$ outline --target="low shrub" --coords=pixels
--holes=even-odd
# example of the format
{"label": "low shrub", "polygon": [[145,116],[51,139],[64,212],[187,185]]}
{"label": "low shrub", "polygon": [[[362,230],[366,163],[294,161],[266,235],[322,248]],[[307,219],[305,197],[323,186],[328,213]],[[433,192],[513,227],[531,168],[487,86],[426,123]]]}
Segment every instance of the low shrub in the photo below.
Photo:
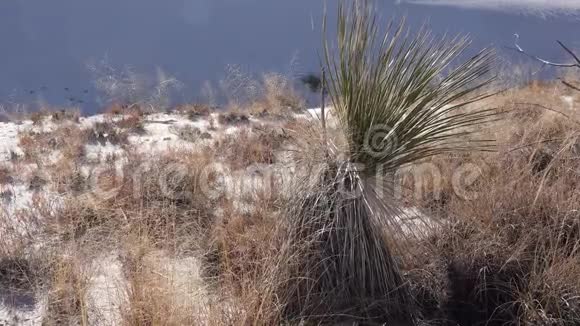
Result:
{"label": "low shrub", "polygon": [[245,125],[249,124],[250,120],[249,121],[249,116],[243,113],[232,111],[231,112],[221,113],[218,116],[218,120],[219,124],[224,125]]}
{"label": "low shrub", "polygon": [[122,145],[127,144],[128,137],[127,133],[117,128],[114,123],[110,122],[97,122],[91,128],[86,130],[86,138],[89,144],[94,144],[105,145],[109,143],[113,145]]}

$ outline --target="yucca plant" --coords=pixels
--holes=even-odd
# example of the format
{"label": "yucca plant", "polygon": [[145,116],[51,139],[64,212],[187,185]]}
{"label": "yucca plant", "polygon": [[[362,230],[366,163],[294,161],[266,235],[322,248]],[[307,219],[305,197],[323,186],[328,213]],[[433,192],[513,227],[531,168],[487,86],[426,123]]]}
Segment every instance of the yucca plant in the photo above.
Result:
{"label": "yucca plant", "polygon": [[425,28],[413,35],[406,30],[404,22],[389,24],[386,30],[380,28],[378,20],[369,2],[360,0],[351,5],[340,4],[337,28],[338,42],[334,46],[326,37],[324,45],[324,68],[328,77],[328,91],[333,104],[332,115],[337,123],[343,146],[331,135],[323,137],[325,154],[324,170],[317,180],[317,186],[301,193],[291,213],[290,250],[301,252],[299,261],[294,267],[292,279],[285,289],[287,298],[286,317],[307,320],[350,319],[391,323],[414,323],[415,310],[398,265],[398,257],[391,246],[396,244],[396,228],[385,228],[397,225],[401,212],[399,205],[393,198],[379,196],[378,187],[390,187],[393,181],[375,182],[385,175],[393,174],[401,167],[445,152],[489,149],[490,142],[472,137],[480,125],[495,115],[493,110],[466,110],[465,106],[486,97],[485,88],[493,79],[489,74],[493,59],[492,51],[484,50],[458,66],[452,66],[453,61],[463,55],[470,42],[464,37],[436,40]]}

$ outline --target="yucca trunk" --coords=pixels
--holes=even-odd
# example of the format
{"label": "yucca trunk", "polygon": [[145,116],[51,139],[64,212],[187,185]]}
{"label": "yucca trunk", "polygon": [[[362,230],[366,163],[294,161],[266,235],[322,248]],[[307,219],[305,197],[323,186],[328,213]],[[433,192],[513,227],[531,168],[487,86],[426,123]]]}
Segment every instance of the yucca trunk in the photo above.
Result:
{"label": "yucca trunk", "polygon": [[345,319],[384,322],[412,322],[413,308],[408,292],[394,258],[389,248],[384,229],[366,199],[363,185],[356,172],[329,168],[324,175],[318,188],[297,205],[296,219],[292,220],[291,249],[299,257],[299,261],[293,267],[293,276],[287,291],[289,305],[285,311],[290,319],[302,319],[322,321],[333,321]]}

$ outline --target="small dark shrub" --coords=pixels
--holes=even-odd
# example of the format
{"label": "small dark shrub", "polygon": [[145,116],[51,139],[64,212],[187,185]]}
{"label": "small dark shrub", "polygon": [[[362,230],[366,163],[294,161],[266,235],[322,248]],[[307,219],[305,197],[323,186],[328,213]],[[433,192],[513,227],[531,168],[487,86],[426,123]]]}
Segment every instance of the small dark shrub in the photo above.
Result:
{"label": "small dark shrub", "polygon": [[105,145],[107,142],[113,145],[119,145],[127,143],[127,134],[123,132],[118,130],[113,123],[107,122],[98,122],[90,129],[86,130],[88,143],[95,144]]}
{"label": "small dark shrub", "polygon": [[228,113],[223,113],[219,114],[218,118],[218,122],[223,125],[240,125],[249,124],[250,121],[248,116],[246,114],[235,112],[226,112]]}
{"label": "small dark shrub", "polygon": [[47,183],[47,181],[45,179],[38,175],[34,175],[30,180],[29,185],[29,190],[36,191],[40,191]]}
{"label": "small dark shrub", "polygon": [[0,185],[7,184],[11,184],[14,180],[11,169],[5,166],[0,166]]}
{"label": "small dark shrub", "polygon": [[[40,270],[39,271],[39,266],[35,266],[30,260],[20,257],[7,256],[0,258],[0,288],[1,288],[15,295],[24,292],[31,292],[36,285]],[[4,300],[9,298],[0,298],[0,304]],[[4,296],[7,293],[3,293]]]}
{"label": "small dark shrub", "polygon": [[195,142],[201,138],[202,132],[197,128],[190,125],[187,125],[183,126],[171,126],[170,129],[171,132],[176,135],[181,139],[190,142]]}
{"label": "small dark shrub", "polygon": [[199,119],[208,117],[214,109],[208,105],[200,104],[191,104],[187,105],[184,105],[177,108],[176,111],[182,114],[186,114],[189,119],[193,121],[199,120]]}

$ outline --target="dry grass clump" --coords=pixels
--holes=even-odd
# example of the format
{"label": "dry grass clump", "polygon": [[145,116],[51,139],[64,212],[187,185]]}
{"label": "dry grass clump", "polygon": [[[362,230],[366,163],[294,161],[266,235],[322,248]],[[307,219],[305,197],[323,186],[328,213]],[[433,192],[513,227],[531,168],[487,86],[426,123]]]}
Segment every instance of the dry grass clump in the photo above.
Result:
{"label": "dry grass clump", "polygon": [[163,276],[153,273],[150,266],[146,265],[145,256],[151,251],[152,245],[148,243],[146,236],[142,236],[130,235],[130,240],[126,242],[131,245],[126,252],[123,263],[124,273],[129,282],[128,295],[128,299],[129,305],[124,309],[123,316],[124,325],[174,325],[170,320],[176,316],[173,308],[175,304],[167,291],[169,287],[164,284]]}
{"label": "dry grass clump", "polygon": [[55,111],[51,114],[52,120],[53,121],[69,121],[77,123],[79,122],[81,115],[81,113],[79,109],[60,109],[62,110]]}
{"label": "dry grass clump", "polygon": [[0,185],[10,184],[14,181],[12,169],[8,166],[2,165],[0,165]]}
{"label": "dry grass clump", "polygon": [[224,125],[246,125],[250,123],[249,117],[247,114],[240,112],[236,109],[237,110],[233,110],[223,113],[219,113],[217,121],[218,119],[219,124]]}
{"label": "dry grass clump", "polygon": [[46,178],[38,173],[34,173],[30,178],[28,181],[28,189],[34,191],[39,191],[49,182],[45,179]]}
{"label": "dry grass clump", "polygon": [[78,125],[71,124],[58,126],[55,130],[48,132],[39,132],[31,131],[19,134],[19,144],[24,153],[24,159],[28,161],[39,161],[47,160],[54,151],[59,151],[63,158],[76,160],[85,157],[85,150],[84,146],[87,141],[87,137],[85,131],[80,129]]}
{"label": "dry grass clump", "polygon": [[[211,176],[204,175],[206,167],[212,162],[211,150],[206,152],[174,153],[169,153],[157,159],[142,161],[136,160],[125,167],[126,175],[132,175],[133,179],[126,183],[120,191],[119,198],[123,198],[121,204],[128,205],[129,211],[131,207],[139,207],[142,214],[139,218],[147,225],[151,235],[179,234],[186,235],[190,229],[209,225],[212,214],[212,199],[207,196],[205,189],[210,186],[204,182],[211,181]],[[135,170],[135,163],[140,170],[137,175],[130,172]]]}
{"label": "dry grass clump", "polygon": [[[184,284],[184,282],[196,282],[195,270],[182,271],[178,274],[169,266],[163,266],[163,262],[171,262],[171,258],[166,256],[160,257],[161,254],[155,251],[155,246],[146,233],[141,234],[130,234],[124,244],[123,268],[125,277],[128,281],[127,288],[128,297],[126,303],[122,308],[122,320],[124,325],[193,325],[198,318],[199,311],[194,310],[205,300],[202,296],[202,288],[196,288],[194,284]],[[164,251],[163,255],[172,255]]]}
{"label": "dry grass clump", "polygon": [[284,133],[283,129],[271,128],[266,127],[262,129],[254,129],[242,128],[239,132],[232,134],[226,134],[223,138],[216,140],[216,152],[222,156],[223,161],[235,170],[246,168],[254,164],[272,164],[276,162],[276,156],[278,152],[282,150],[283,143],[289,139],[288,135]]}
{"label": "dry grass clump", "polygon": [[54,110],[43,108],[38,111],[34,112],[29,115],[29,119],[33,122],[34,125],[40,125],[44,122],[50,120],[56,122],[69,121],[73,122],[78,123],[80,118],[81,114],[79,109],[68,109]]}
{"label": "dry grass clump", "polygon": [[257,203],[258,207],[251,212],[244,213],[235,209],[231,201],[225,201],[222,206],[225,212],[212,225],[203,261],[203,272],[207,283],[214,284],[214,291],[224,302],[221,310],[209,305],[208,320],[215,320],[221,325],[235,324],[267,325],[283,323],[283,307],[287,304],[283,290],[285,283],[289,281],[289,261],[296,258],[287,256],[290,252],[281,252],[285,244],[285,226],[281,214],[274,203],[275,199],[271,198]]}
{"label": "dry grass clump", "polygon": [[84,325],[88,325],[88,306],[86,293],[88,281],[88,271],[84,270],[82,264],[77,256],[63,256],[56,257],[53,268],[47,302],[47,311],[44,317],[43,324],[50,325],[77,324]]}
{"label": "dry grass clump", "polygon": [[128,135],[127,131],[121,130],[117,128],[113,122],[109,121],[103,122],[97,122],[90,128],[86,130],[86,138],[89,144],[94,144],[105,145],[109,143],[113,145],[123,145],[127,144]]}
{"label": "dry grass clump", "polygon": [[104,112],[105,122],[111,123],[120,129],[127,130],[131,132],[140,133],[145,131],[143,125],[146,112],[138,105],[134,105],[130,106],[124,105],[114,104],[105,109]]}
{"label": "dry grass clump", "polygon": [[72,160],[61,160],[47,171],[46,172],[50,177],[49,179],[54,190],[61,195],[79,195],[85,191],[89,182],[89,178],[81,169],[81,162]]}
{"label": "dry grass clump", "polygon": [[103,112],[107,115],[111,115],[114,116],[123,114],[125,109],[127,108],[127,106],[116,103],[113,103],[105,108]]}
{"label": "dry grass clump", "polygon": [[217,109],[205,104],[188,104],[186,105],[182,105],[175,108],[175,112],[186,115],[191,121],[196,121],[200,119],[209,117],[212,112]]}
{"label": "dry grass clump", "polygon": [[272,117],[283,118],[290,116],[295,113],[299,112],[305,108],[305,101],[295,89],[293,86],[293,81],[287,77],[283,75],[275,73],[267,73],[262,76],[263,91],[260,97],[253,102],[249,107],[249,112],[257,117],[264,118]]}
{"label": "dry grass clump", "polygon": [[206,256],[206,275],[219,277],[223,281],[234,287],[240,286],[244,277],[254,277],[261,261],[271,256],[275,256],[276,247],[264,246],[264,243],[270,243],[278,225],[276,221],[279,217],[275,216],[275,212],[262,210],[257,210],[251,213],[243,213],[235,210],[231,202],[226,202],[222,205],[224,211],[221,217],[212,225],[210,241],[210,250]]}
{"label": "dry grass clump", "polygon": [[200,140],[209,139],[213,137],[207,132],[202,132],[199,128],[189,125],[182,126],[170,126],[170,132],[176,135],[181,139],[190,142],[194,143]]}
{"label": "dry grass clump", "polygon": [[142,135],[146,133],[144,125],[144,119],[142,115],[137,113],[125,114],[121,119],[116,120],[114,123],[117,128],[124,130],[128,133],[132,133]]}
{"label": "dry grass clump", "polygon": [[301,95],[295,88],[295,77],[291,75],[287,75],[278,73],[265,73],[259,78],[245,72],[238,66],[232,65],[227,67],[228,74],[225,80],[220,81],[220,87],[224,97],[228,99],[227,110],[231,111],[235,110],[248,113],[256,117],[280,119],[287,117],[305,108],[305,102]]}
{"label": "dry grass clump", "polygon": [[41,285],[42,268],[36,260],[27,257],[23,254],[7,254],[2,253],[0,257],[0,287],[5,291],[13,295],[32,293]]}
{"label": "dry grass clump", "polygon": [[110,117],[124,115],[134,115],[141,116],[145,115],[147,110],[144,109],[141,105],[137,104],[127,105],[129,104],[112,103],[103,110],[103,112],[106,116]]}
{"label": "dry grass clump", "polygon": [[110,235],[111,230],[115,230],[116,227],[120,227],[124,221],[122,213],[92,202],[90,200],[77,197],[73,197],[65,200],[61,208],[50,221],[45,223],[46,231],[50,234],[58,235],[61,240],[66,241],[74,241],[79,240],[88,235],[98,241],[106,242],[104,238]]}
{"label": "dry grass clump", "polygon": [[[421,256],[426,260],[417,265],[415,270],[433,270],[432,266],[444,266],[431,274],[420,277],[416,288],[434,298],[432,315],[444,315],[462,325],[486,324],[491,325],[518,324],[571,325],[579,322],[580,287],[577,278],[580,260],[578,249],[580,245],[580,194],[577,189],[580,183],[578,165],[580,152],[578,115],[564,115],[532,105],[513,110],[513,103],[507,101],[506,120],[494,126],[493,132],[502,135],[497,153],[469,154],[458,156],[436,157],[432,163],[440,168],[442,181],[438,197],[432,192],[427,192],[422,203],[432,214],[444,219],[447,225],[428,240],[434,250]],[[444,280],[448,284],[443,288],[429,283],[434,279]],[[477,175],[472,180],[468,173],[475,171]]]}
{"label": "dry grass clump", "polygon": [[208,152],[203,153],[169,153],[157,158],[146,158],[137,154],[130,154],[122,172],[113,167],[97,170],[88,178],[78,170],[64,179],[62,187],[67,197],[62,209],[58,213],[49,228],[53,233],[58,233],[64,240],[79,239],[89,234],[102,240],[102,235],[115,239],[116,230],[124,229],[145,231],[163,246],[174,246],[178,244],[186,246],[196,245],[198,239],[189,239],[189,235],[209,225],[213,214],[213,202],[201,189],[209,176],[202,176],[205,167],[213,161]]}

